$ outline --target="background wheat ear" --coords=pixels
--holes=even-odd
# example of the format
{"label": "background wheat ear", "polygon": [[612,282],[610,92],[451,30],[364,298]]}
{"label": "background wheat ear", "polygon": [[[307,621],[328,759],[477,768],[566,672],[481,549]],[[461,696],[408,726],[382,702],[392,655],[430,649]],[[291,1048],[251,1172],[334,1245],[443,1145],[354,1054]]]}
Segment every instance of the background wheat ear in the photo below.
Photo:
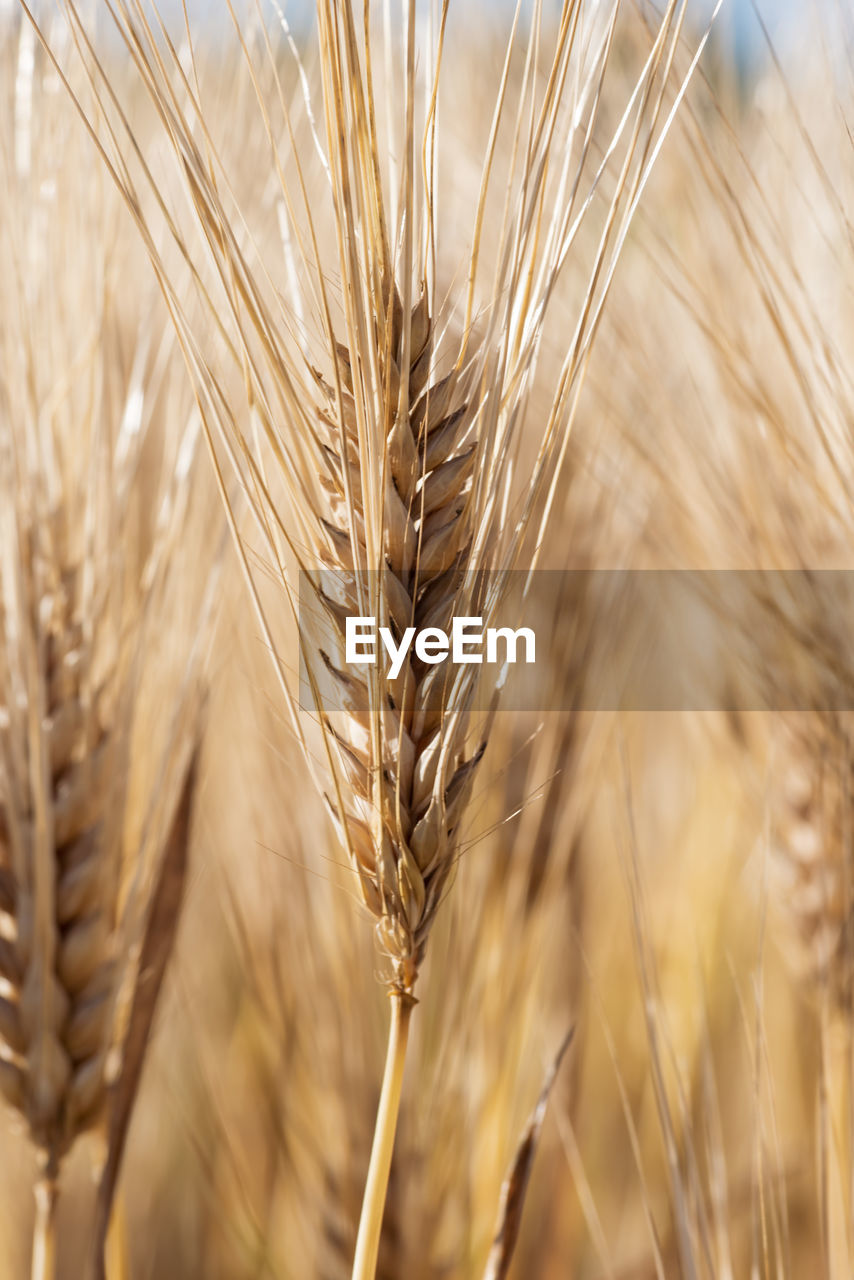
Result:
{"label": "background wheat ear", "polygon": [[852,991],[852,899],[854,787],[850,716],[803,713],[787,717],[775,744],[770,806],[772,856],[775,860],[781,904],[788,918],[792,945],[792,960],[797,973],[807,984],[825,993],[839,1009],[850,1011]]}
{"label": "background wheat ear", "polygon": [[[84,136],[63,109],[54,74],[23,25],[12,101],[3,112],[2,273],[0,332],[0,996],[0,1091],[23,1120],[39,1158],[33,1276],[48,1279],[55,1267],[54,1219],[60,1174],[78,1138],[97,1129],[107,1140],[93,1268],[97,1274],[124,1140],[158,992],[177,927],[196,771],[190,764],[200,742],[202,679],[212,617],[210,586],[200,572],[182,618],[173,570],[176,550],[194,544],[189,496],[198,429],[155,310],[147,324],[125,316],[121,282],[125,264],[114,193],[88,176]],[[181,653],[169,653],[159,634],[167,607],[172,625],[187,628]],[[164,415],[173,413],[179,426],[164,428]]]}
{"label": "background wheat ear", "polygon": [[[130,1079],[140,1071],[154,1000],[178,922],[177,887],[170,911],[162,903],[166,882],[182,878],[195,771],[187,767],[199,730],[195,694],[185,691],[179,738],[169,748],[169,776],[159,780],[163,805],[151,810],[139,845],[128,845],[128,808],[134,798],[134,690],[139,671],[130,646],[143,640],[142,616],[112,619],[106,606],[115,583],[112,555],[77,558],[64,539],[85,504],[71,492],[57,511],[34,522],[24,514],[21,493],[29,487],[15,471],[5,493],[2,635],[3,711],[0,780],[0,979],[0,1090],[25,1120],[40,1161],[35,1275],[52,1275],[50,1234],[61,1166],[76,1139],[102,1122],[115,1101],[123,1111],[120,1128],[126,1128],[132,1096]],[[82,586],[91,573],[91,592],[104,593],[94,612]],[[122,1143],[115,1114],[108,1122],[109,1147]]]}
{"label": "background wheat ear", "polygon": [[[730,751],[742,763],[758,828],[743,862],[757,902],[769,904],[768,953],[773,954],[780,1001],[794,1024],[793,1044],[813,1082],[816,1124],[803,1123],[810,1166],[820,1172],[815,1195],[822,1240],[817,1256],[829,1276],[851,1272],[851,1157],[850,710],[852,395],[846,349],[852,321],[850,276],[839,271],[835,240],[851,240],[851,107],[847,92],[837,115],[822,112],[811,87],[831,73],[833,39],[812,65],[784,70],[782,51],[768,40],[768,65],[756,79],[755,109],[745,111],[740,142],[711,127],[704,110],[685,114],[673,140],[678,173],[691,193],[685,206],[702,210],[702,247],[673,199],[661,201],[662,233],[653,232],[656,255],[669,286],[661,330],[640,346],[650,354],[668,327],[685,322],[679,360],[662,362],[656,380],[627,371],[620,394],[635,406],[638,389],[661,425],[650,467],[659,475],[678,532],[667,552],[701,567],[772,570],[745,612],[741,602],[734,609],[748,639],[743,652],[749,683],[739,707],[778,709],[772,718],[746,714],[731,723]],[[784,176],[799,196],[784,209],[767,198]],[[715,112],[727,94],[717,86],[697,97]],[[792,1099],[777,1113],[785,1124],[796,1108]],[[691,478],[678,495],[668,475]],[[691,495],[683,518],[675,515],[687,492]],[[689,259],[702,266],[696,275],[683,269]],[[688,464],[683,446],[703,462]],[[791,593],[782,580],[791,571]]]}

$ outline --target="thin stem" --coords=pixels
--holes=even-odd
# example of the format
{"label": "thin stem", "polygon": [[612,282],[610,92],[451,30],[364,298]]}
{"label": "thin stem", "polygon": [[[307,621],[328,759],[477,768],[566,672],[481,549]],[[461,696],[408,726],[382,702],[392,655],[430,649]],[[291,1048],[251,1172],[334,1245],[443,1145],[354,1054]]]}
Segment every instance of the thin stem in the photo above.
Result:
{"label": "thin stem", "polygon": [[56,1179],[46,1174],[35,1184],[35,1199],[36,1209],[33,1239],[32,1270],[31,1274],[32,1280],[54,1280],[56,1265],[55,1234],[55,1214],[58,1189]]}
{"label": "thin stem", "polygon": [[351,1280],[375,1280],[381,1231],[399,1109],[411,1011],[415,1002],[410,994],[394,990],[391,994],[391,1016],[388,1047],[369,1169],[365,1189]]}
{"label": "thin stem", "polygon": [[130,1263],[126,1215],[123,1196],[120,1191],[116,1198],[107,1235],[106,1248],[106,1275],[109,1280],[130,1280]]}

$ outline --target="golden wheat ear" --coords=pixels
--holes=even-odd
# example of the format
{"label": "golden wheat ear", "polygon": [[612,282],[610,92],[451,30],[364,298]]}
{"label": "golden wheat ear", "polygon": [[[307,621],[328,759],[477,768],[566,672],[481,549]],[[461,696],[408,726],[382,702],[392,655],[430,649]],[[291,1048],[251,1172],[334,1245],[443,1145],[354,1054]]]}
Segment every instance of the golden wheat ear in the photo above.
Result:
{"label": "golden wheat ear", "polygon": [[[449,631],[455,610],[464,609],[469,586],[466,560],[472,539],[471,481],[477,455],[476,402],[466,395],[464,380],[454,374],[431,381],[432,320],[425,297],[415,306],[406,329],[400,321],[401,303],[395,288],[390,311],[399,318],[379,356],[383,383],[392,382],[391,401],[396,404],[403,365],[412,409],[396,416],[386,444],[384,571],[361,577],[367,558],[363,497],[365,490],[353,431],[346,451],[339,451],[338,406],[331,388],[326,413],[319,418],[319,431],[326,424],[325,452],[328,462],[329,518],[319,520],[314,539],[325,570],[318,575],[318,598],[332,633],[326,650],[305,633],[302,640],[311,664],[319,652],[343,695],[340,715],[332,697],[325,706],[337,771],[348,783],[332,806],[344,845],[352,850],[365,904],[376,916],[394,987],[407,994],[412,991],[455,854],[455,836],[482,752],[468,747],[469,719],[460,715],[460,691],[443,670],[406,656],[400,671],[379,695],[361,675],[345,668],[344,617],[358,612],[360,599],[373,597],[399,636],[410,627],[436,626]],[[339,347],[338,357],[344,383],[340,393],[340,421],[356,424],[357,416],[348,350]],[[369,731],[378,695],[385,703],[379,712],[381,745]],[[382,776],[380,797],[375,777],[379,768]]]}
{"label": "golden wheat ear", "polygon": [[[447,4],[428,48],[417,48],[418,5],[409,1],[382,72],[397,108],[381,128],[374,93],[380,46],[367,4],[317,0],[318,92],[303,103],[310,127],[304,155],[272,39],[261,32],[259,66],[238,24],[268,166],[296,262],[282,268],[281,244],[268,255],[253,239],[235,193],[240,164],[218,150],[186,22],[187,56],[178,53],[155,6],[117,0],[109,8],[153,109],[175,173],[155,174],[121,104],[117,86],[76,3],[65,0],[73,36],[100,103],[89,125],[145,241],[198,389],[211,455],[228,506],[223,472],[230,469],[247,495],[260,553],[228,509],[244,574],[296,733],[325,795],[387,958],[392,1007],[389,1049],[353,1275],[368,1280],[374,1273],[417,974],[453,865],[494,706],[477,718],[474,672],[434,675],[409,655],[395,678],[380,670],[361,680],[325,649],[302,644],[320,744],[315,750],[289,679],[291,630],[276,634],[282,614],[292,623],[298,569],[313,586],[315,606],[335,630],[354,606],[393,627],[440,625],[456,614],[495,620],[514,566],[533,571],[542,548],[592,343],[637,203],[686,85],[671,94],[671,73],[687,6],[670,0],[645,45],[635,84],[601,153],[597,129],[622,6],[564,2],[547,35],[541,3],[513,24],[469,214],[472,223],[448,278],[465,281],[442,307],[438,246],[459,237],[458,227],[443,222],[437,176]],[[568,341],[542,382],[544,339],[560,296],[569,308]],[[170,256],[177,253],[207,314],[203,325],[176,285]],[[174,216],[163,195],[175,178],[187,200]],[[322,160],[318,194],[309,188],[308,155]],[[547,409],[528,432],[535,384]],[[487,254],[486,222],[499,227],[497,242]],[[344,702],[321,695],[329,675]],[[332,573],[345,583],[337,595],[323,588]],[[522,64],[518,94],[510,92],[511,69]],[[270,579],[280,583],[284,599],[270,604]],[[496,573],[487,601],[480,575]]]}
{"label": "golden wheat ear", "polygon": [[[296,610],[296,569],[302,569],[333,629],[357,603],[398,629],[447,623],[452,614],[478,613],[480,572],[494,569],[490,612],[498,609],[513,566],[534,567],[542,546],[588,357],[630,221],[684,86],[670,99],[670,76],[685,9],[672,1],[650,38],[636,84],[602,157],[590,149],[618,28],[618,5],[582,19],[582,6],[566,3],[546,42],[537,5],[524,52],[520,27],[512,30],[459,269],[464,284],[442,305],[435,249],[445,236],[436,172],[446,11],[430,48],[416,49],[417,6],[410,4],[383,73],[400,98],[402,116],[379,124],[374,92],[374,35],[349,3],[321,0],[317,7],[318,89],[304,103],[311,128],[303,156],[271,38],[261,37],[262,66],[241,41],[290,245],[289,270],[278,281],[277,258],[251,239],[236,199],[239,162],[219,152],[193,56],[182,63],[155,9],[120,0],[111,11],[158,118],[188,200],[191,224],[180,227],[164,201],[167,178],[150,167],[90,28],[75,4],[66,4],[74,40],[99,97],[102,120],[89,126],[144,237],[197,387],[217,477],[231,468],[249,498],[260,553],[230,513],[243,570],[291,717],[315,776],[328,766],[320,781],[389,962],[391,986],[408,1002],[450,871],[489,722],[475,725],[473,680],[461,673],[452,681],[409,658],[395,680],[355,678],[328,649],[302,644],[321,739],[316,746],[284,672],[293,665],[277,616]],[[540,387],[547,408],[541,431],[524,433],[529,397],[540,370],[550,310],[558,297],[572,306],[569,344]],[[197,317],[175,284],[174,249],[215,326],[204,342]],[[578,282],[568,280],[583,224],[602,216]],[[334,221],[324,238],[305,157],[320,154],[322,204]],[[349,708],[321,694],[330,673],[340,692],[355,684]],[[401,168],[397,199],[384,157],[399,148]],[[501,232],[487,255],[484,226],[492,206]],[[509,90],[510,67],[522,52],[524,68],[517,95]],[[269,579],[281,581],[286,605],[270,603]],[[336,598],[323,588],[332,572],[346,579]],[[513,138],[505,158],[497,149],[503,131]],[[238,375],[242,395],[225,391]]]}

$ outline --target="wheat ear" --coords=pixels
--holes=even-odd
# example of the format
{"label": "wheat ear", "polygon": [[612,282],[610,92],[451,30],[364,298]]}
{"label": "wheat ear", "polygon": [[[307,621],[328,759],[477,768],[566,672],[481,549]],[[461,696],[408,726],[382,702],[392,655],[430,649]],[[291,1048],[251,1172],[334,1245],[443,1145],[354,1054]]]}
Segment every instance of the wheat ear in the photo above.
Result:
{"label": "wheat ear", "polygon": [[[453,866],[457,834],[489,724],[473,718],[474,681],[469,671],[443,681],[409,663],[397,683],[379,672],[362,687],[348,686],[336,658],[304,639],[303,652],[321,736],[321,770],[307,737],[265,589],[272,575],[295,610],[294,564],[305,571],[318,608],[335,627],[355,597],[393,625],[476,612],[492,620],[525,548],[534,568],[560,477],[583,374],[632,216],[681,94],[666,107],[671,69],[686,7],[667,4],[635,85],[601,158],[591,147],[621,7],[563,3],[547,50],[540,2],[533,5],[518,101],[510,103],[509,79],[522,28],[514,24],[497,93],[460,288],[441,325],[437,325],[439,213],[437,139],[439,76],[449,6],[443,6],[432,47],[417,51],[415,0],[407,2],[400,46],[383,70],[401,118],[379,126],[373,87],[374,36],[367,4],[360,24],[350,0],[317,0],[321,111],[308,99],[309,136],[302,156],[273,40],[261,31],[271,102],[239,28],[297,270],[271,289],[272,271],[247,232],[206,116],[188,29],[190,60],[181,60],[155,10],[136,0],[115,0],[109,9],[156,111],[195,219],[192,230],[177,226],[76,4],[64,6],[104,112],[91,131],[136,221],[172,313],[199,395],[214,463],[228,504],[224,473],[232,468],[242,483],[264,554],[251,549],[230,506],[229,513],[247,582],[294,727],[326,795],[391,966],[392,1032],[384,1092],[354,1277],[373,1277],[413,988],[432,922]],[[523,429],[553,300],[568,286],[568,269],[592,209],[603,214],[573,305],[565,357],[545,393],[548,411],[529,448]],[[320,155],[325,207],[332,207],[341,307],[334,307],[306,165]],[[166,226],[215,327],[205,339],[179,290],[158,228]],[[483,240],[487,210],[493,206],[501,224],[491,263]],[[453,320],[459,341],[443,367],[438,332]],[[344,574],[345,598],[335,601],[325,587],[329,567]],[[241,403],[228,393],[221,355],[246,392]],[[390,150],[402,156],[399,187],[384,171]],[[497,157],[500,133],[512,137],[504,173]],[[496,571],[486,599],[479,571]],[[330,674],[336,696],[321,696]]]}
{"label": "wheat ear", "polygon": [[[65,540],[72,513],[64,509],[52,519],[25,520],[19,503],[10,495],[3,523],[7,556],[3,567],[2,652],[3,691],[2,762],[0,769],[0,963],[0,1089],[25,1120],[40,1159],[34,1275],[50,1276],[52,1223],[61,1165],[77,1138],[94,1127],[104,1113],[111,1085],[120,1079],[130,1022],[126,1004],[137,983],[138,939],[150,922],[148,906],[164,865],[173,857],[167,829],[152,833],[153,847],[127,859],[124,825],[133,716],[129,696],[135,675],[103,604],[94,609],[84,588],[89,568],[97,599],[110,600],[109,569],[77,558]],[[178,916],[160,917],[161,945],[169,948]],[[179,786],[187,757],[174,760]],[[26,491],[19,475],[15,488]],[[166,787],[174,796],[175,778]]]}

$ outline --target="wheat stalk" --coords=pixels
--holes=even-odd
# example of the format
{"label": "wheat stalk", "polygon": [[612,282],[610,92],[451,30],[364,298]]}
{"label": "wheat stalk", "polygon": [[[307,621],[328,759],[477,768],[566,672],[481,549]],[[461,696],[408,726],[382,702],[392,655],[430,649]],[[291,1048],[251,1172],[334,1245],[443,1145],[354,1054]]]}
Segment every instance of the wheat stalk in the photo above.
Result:
{"label": "wheat stalk", "polygon": [[[670,2],[653,34],[637,84],[600,155],[592,145],[620,8],[564,3],[547,49],[542,6],[532,9],[519,100],[510,105],[509,71],[521,41],[517,23],[509,42],[482,166],[462,287],[440,321],[437,251],[440,207],[439,89],[448,7],[443,5],[431,45],[417,50],[415,0],[404,5],[399,54],[381,70],[401,116],[380,126],[374,94],[374,34],[366,5],[361,25],[348,0],[318,0],[319,107],[305,98],[308,133],[302,155],[271,33],[259,27],[260,65],[238,28],[269,149],[269,170],[287,232],[286,283],[279,286],[246,225],[204,107],[189,26],[182,60],[158,16],[137,0],[107,4],[156,112],[196,224],[181,228],[164,200],[165,180],[152,171],[76,5],[66,3],[76,43],[104,112],[94,138],[141,231],[194,377],[214,460],[249,589],[297,736],[326,796],[391,967],[392,1029],[353,1277],[373,1276],[401,1086],[413,989],[430,929],[454,864],[460,824],[490,723],[474,716],[476,682],[469,668],[449,679],[408,661],[396,681],[377,669],[362,683],[302,633],[302,646],[320,734],[319,763],[285,673],[287,660],[265,592],[268,576],[280,581],[295,612],[294,569],[299,566],[333,632],[353,605],[398,628],[465,614],[496,615],[525,548],[534,569],[559,480],[588,355],[632,216],[681,94],[665,100],[686,6]],[[553,300],[567,289],[584,228],[601,199],[601,218],[575,292],[566,355],[548,388],[546,418],[529,447],[523,429]],[[307,167],[312,154],[321,156],[323,192],[331,204],[340,307],[334,307]],[[161,246],[171,235],[215,330],[205,340]],[[231,505],[224,477],[230,468],[241,480],[263,552],[252,550]],[[489,204],[503,209],[497,247],[483,243]],[[446,342],[443,368],[440,334],[453,323],[458,335],[456,354]],[[399,184],[383,173],[390,150],[400,156]],[[511,136],[506,172],[499,173],[498,136]],[[246,398],[230,395],[226,378],[237,372]],[[336,599],[329,589],[330,568],[344,584]]]}
{"label": "wheat stalk", "polygon": [[[657,425],[654,450],[637,440],[669,499],[669,520],[682,503],[687,517],[677,535],[668,530],[668,546],[695,564],[777,571],[752,575],[744,602],[736,586],[719,600],[744,641],[726,673],[725,705],[777,709],[766,778],[758,792],[765,813],[758,853],[782,921],[786,957],[800,982],[796,1011],[810,1010],[804,1042],[815,1036],[815,1003],[820,1004],[822,1077],[818,1091],[817,1172],[826,1266],[831,1274],[850,1274],[851,1205],[850,1114],[851,940],[851,610],[848,572],[822,581],[822,569],[851,569],[852,382],[843,338],[851,323],[850,294],[840,282],[837,244],[850,239],[850,133],[839,114],[822,112],[810,77],[827,78],[824,56],[789,78],[768,42],[772,60],[755,89],[764,102],[760,132],[745,112],[739,137],[708,126],[712,114],[725,118],[717,85],[693,118],[685,116],[684,156],[676,172],[689,188],[684,207],[703,209],[701,240],[693,241],[678,201],[662,207],[661,230],[651,222],[659,264],[678,305],[665,309],[657,339],[684,321],[683,359],[648,377],[656,334],[637,351],[638,378],[627,377],[619,394],[634,409],[648,397],[648,412],[640,420]],[[737,715],[729,722],[737,752],[767,744],[753,717]],[[768,193],[784,182],[801,193],[784,217]],[[833,1042],[838,1032],[849,1037],[849,1062],[836,1062]]]}
{"label": "wheat stalk", "polygon": [[[34,1276],[52,1275],[52,1222],[61,1165],[76,1139],[101,1120],[110,1087],[119,1081],[130,1023],[128,1002],[138,983],[137,969],[143,932],[151,922],[149,905],[164,867],[176,857],[162,813],[144,846],[133,852],[126,847],[125,828],[135,663],[108,607],[115,587],[115,572],[106,549],[92,561],[68,544],[68,526],[81,512],[71,491],[55,513],[34,520],[22,504],[23,476],[7,470],[3,497],[2,762],[0,769],[0,980],[0,1090],[24,1118],[39,1155],[38,1216]],[[185,746],[170,760],[176,775],[166,783],[167,806],[187,769]],[[169,948],[177,919],[175,912],[160,945]]]}
{"label": "wheat stalk", "polygon": [[[245,482],[274,573],[287,574],[286,550],[306,569],[319,603],[335,623],[363,591],[374,591],[382,617],[399,626],[443,620],[480,600],[478,570],[487,565],[506,575],[530,532],[539,500],[550,506],[583,369],[616,259],[652,156],[651,136],[663,108],[662,71],[667,71],[683,13],[671,5],[606,160],[626,146],[575,334],[559,376],[534,461],[521,481],[515,473],[517,438],[542,339],[545,309],[560,280],[584,213],[559,205],[544,232],[540,205],[569,186],[571,146],[567,145],[564,168],[551,183],[545,167],[570,107],[562,95],[580,31],[580,6],[565,7],[544,99],[538,101],[531,65],[516,122],[517,146],[510,177],[519,190],[501,242],[491,315],[481,342],[471,336],[479,237],[494,155],[488,154],[478,209],[462,340],[449,372],[439,377],[430,242],[434,217],[430,190],[414,193],[415,21],[411,5],[407,27],[405,213],[400,220],[400,266],[394,267],[378,159],[380,149],[370,79],[349,5],[322,4],[319,9],[323,101],[328,121],[328,157],[339,242],[347,344],[336,341],[322,274],[315,282],[325,316],[332,368],[325,378],[293,351],[287,331],[252,274],[214,175],[216,152],[198,149],[192,119],[201,115],[197,86],[183,82],[190,101],[182,102],[164,79],[168,71],[140,5],[120,4],[114,10],[181,160],[211,258],[234,311],[234,336],[248,386],[250,422],[279,468],[290,498],[290,530],[275,498],[268,462],[241,425],[239,406],[227,400],[143,220],[136,188],[126,167],[112,170],[140,222],[199,386],[207,421]],[[353,722],[343,743],[321,716],[331,755],[344,746],[350,753],[334,775],[365,798],[374,817],[385,809],[402,867],[383,882],[381,832],[360,833],[356,817],[333,804],[371,909],[381,917],[383,938],[396,963],[395,982],[410,991],[442,882],[425,886],[405,847],[433,791],[453,792],[455,821],[474,765],[459,749],[466,686],[445,693],[408,663],[395,683],[370,690],[361,735]],[[587,77],[578,95],[589,116],[573,122],[574,137],[591,128],[617,20],[612,14],[597,43],[579,53]],[[331,601],[319,566],[356,575],[345,600]],[[445,848],[437,855],[434,815],[416,840],[427,867],[447,861]],[[109,107],[110,85],[82,26],[74,28]],[[272,635],[249,558],[239,542],[266,636]],[[329,669],[329,654],[305,653],[314,683]],[[538,283],[521,306],[515,292],[527,271]],[[426,124],[425,152],[434,145],[432,105]],[[375,777],[391,764],[391,796]],[[505,110],[504,87],[495,111],[494,134]],[[590,160],[586,151],[578,161],[578,183]]]}
{"label": "wheat stalk", "polygon": [[[49,1280],[56,1266],[54,1223],[60,1177],[67,1155],[82,1135],[107,1126],[107,1156],[100,1194],[102,1217],[94,1264],[97,1274],[124,1139],[159,988],[176,932],[180,896],[164,891],[185,865],[195,773],[189,766],[198,735],[199,683],[211,608],[201,605],[198,634],[175,692],[174,723],[160,718],[161,759],[140,749],[136,699],[153,626],[163,607],[173,549],[187,529],[189,479],[198,426],[190,417],[180,464],[162,487],[143,490],[143,449],[158,446],[172,467],[174,442],[157,445],[159,397],[180,411],[163,382],[169,346],[157,348],[155,331],[140,329],[130,363],[116,340],[122,326],[116,278],[120,258],[109,226],[117,203],[99,183],[82,192],[57,161],[78,152],[78,175],[87,171],[78,151],[83,138],[57,100],[55,74],[36,59],[32,30],[22,26],[15,98],[3,139],[3,312],[0,327],[0,1001],[0,1091],[22,1119],[39,1157],[32,1275]],[[64,260],[64,234],[75,241],[76,256]],[[71,209],[89,233],[84,240]]]}

